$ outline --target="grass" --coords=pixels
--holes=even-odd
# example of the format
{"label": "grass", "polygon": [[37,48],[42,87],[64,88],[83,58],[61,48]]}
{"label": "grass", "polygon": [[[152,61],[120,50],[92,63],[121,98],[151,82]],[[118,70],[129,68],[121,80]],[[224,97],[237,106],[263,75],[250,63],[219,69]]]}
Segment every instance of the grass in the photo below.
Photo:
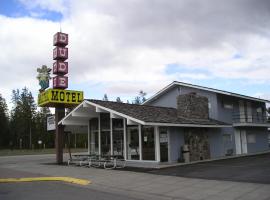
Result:
{"label": "grass", "polygon": [[[49,148],[51,149],[16,149],[12,150],[8,149],[0,149],[0,156],[8,156],[25,155],[32,155],[49,154],[55,154],[55,149],[53,148]],[[82,152],[87,152],[87,149],[83,148],[72,148],[71,151],[71,153]],[[64,153],[68,153],[68,149],[64,149]]]}

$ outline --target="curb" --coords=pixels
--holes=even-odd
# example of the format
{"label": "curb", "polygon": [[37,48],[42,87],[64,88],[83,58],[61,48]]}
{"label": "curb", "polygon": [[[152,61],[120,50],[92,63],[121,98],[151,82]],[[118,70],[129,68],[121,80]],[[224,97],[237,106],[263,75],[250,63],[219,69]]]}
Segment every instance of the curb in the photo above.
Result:
{"label": "curb", "polygon": [[29,182],[46,181],[61,181],[76,184],[83,185],[87,185],[91,183],[91,181],[83,179],[79,179],[70,177],[31,177],[29,178],[10,178],[0,179],[0,183],[8,183],[25,182]]}

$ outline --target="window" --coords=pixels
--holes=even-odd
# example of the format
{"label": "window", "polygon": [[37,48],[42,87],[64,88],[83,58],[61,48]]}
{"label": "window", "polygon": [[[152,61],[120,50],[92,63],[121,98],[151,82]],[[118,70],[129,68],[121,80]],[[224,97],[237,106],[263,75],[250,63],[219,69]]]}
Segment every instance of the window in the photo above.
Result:
{"label": "window", "polygon": [[232,135],[230,134],[223,134],[223,143],[228,143],[232,142]]}
{"label": "window", "polygon": [[262,109],[263,108],[259,107],[256,109],[257,113],[262,113]]}
{"label": "window", "polygon": [[233,109],[233,104],[228,102],[223,102],[223,107],[226,109]]}
{"label": "window", "polygon": [[254,134],[248,134],[247,137],[247,142],[250,143],[256,143],[256,135]]}

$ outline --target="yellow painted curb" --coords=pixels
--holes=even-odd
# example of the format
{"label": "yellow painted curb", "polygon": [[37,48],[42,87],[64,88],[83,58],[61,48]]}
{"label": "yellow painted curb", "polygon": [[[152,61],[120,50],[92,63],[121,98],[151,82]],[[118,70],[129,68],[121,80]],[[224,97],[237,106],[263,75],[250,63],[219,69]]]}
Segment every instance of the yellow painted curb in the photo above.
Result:
{"label": "yellow painted curb", "polygon": [[43,181],[61,181],[71,183],[82,185],[87,185],[91,183],[91,181],[83,179],[79,179],[70,177],[31,177],[29,178],[12,178],[0,179],[0,183],[4,183],[21,182],[26,182]]}

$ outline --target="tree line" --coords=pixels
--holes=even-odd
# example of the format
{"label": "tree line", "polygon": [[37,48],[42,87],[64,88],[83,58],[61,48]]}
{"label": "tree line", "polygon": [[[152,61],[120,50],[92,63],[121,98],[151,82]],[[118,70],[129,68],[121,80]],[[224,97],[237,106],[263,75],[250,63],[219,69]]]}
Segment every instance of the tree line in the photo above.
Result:
{"label": "tree line", "polygon": [[12,106],[11,110],[9,112],[5,98],[4,99],[0,93],[0,148],[18,148],[22,149],[29,148],[43,148],[44,145],[51,148],[54,147],[54,134],[48,134],[46,126],[47,126],[46,119],[47,121],[47,116],[51,114],[50,110],[47,108],[42,108],[38,110],[32,94],[25,86],[22,90],[17,89],[12,91],[12,96],[11,100]]}

